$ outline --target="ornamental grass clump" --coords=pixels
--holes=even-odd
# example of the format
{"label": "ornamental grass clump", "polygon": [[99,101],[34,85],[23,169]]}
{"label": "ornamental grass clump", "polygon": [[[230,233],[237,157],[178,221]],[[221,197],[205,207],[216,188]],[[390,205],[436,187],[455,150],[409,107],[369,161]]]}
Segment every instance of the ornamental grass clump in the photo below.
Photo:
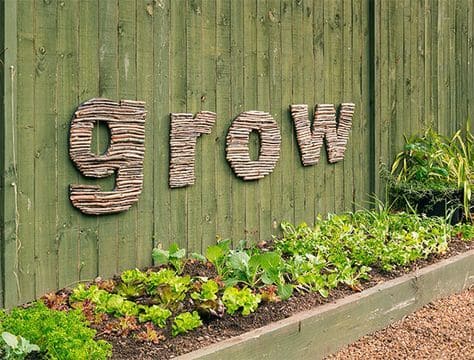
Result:
{"label": "ornamental grass clump", "polygon": [[386,174],[390,196],[396,205],[406,209],[413,209],[423,212],[441,211],[445,209],[434,209],[444,206],[447,213],[452,213],[458,208],[462,208],[465,219],[471,219],[471,195],[474,182],[474,136],[470,130],[469,123],[467,123],[465,129],[457,131],[451,138],[441,135],[432,129],[428,129],[423,135],[416,135],[405,139],[404,150],[396,156],[391,168],[390,174]]}

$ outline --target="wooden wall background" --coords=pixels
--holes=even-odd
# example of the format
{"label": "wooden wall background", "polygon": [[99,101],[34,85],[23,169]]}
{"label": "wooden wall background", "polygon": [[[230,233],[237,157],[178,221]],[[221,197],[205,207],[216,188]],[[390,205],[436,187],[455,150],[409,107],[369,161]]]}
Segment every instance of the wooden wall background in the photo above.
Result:
{"label": "wooden wall background", "polygon": [[[9,306],[34,299],[48,291],[99,275],[108,276],[127,268],[150,265],[152,246],[176,242],[192,251],[200,251],[220,236],[224,238],[260,240],[278,233],[281,220],[313,223],[317,215],[367,205],[370,193],[383,191],[377,174],[380,161],[388,163],[401,148],[403,134],[411,134],[430,124],[448,134],[465,123],[474,103],[473,38],[474,0],[186,0],[1,0],[0,11],[2,63],[1,83],[1,201],[2,247],[0,283],[0,305]],[[123,214],[97,217],[86,216],[71,207],[67,189],[70,183],[100,184],[107,189],[113,188],[113,179],[93,180],[82,178],[68,157],[68,131],[73,112],[82,101],[99,96],[114,99],[137,99],[146,101],[147,122],[144,190],[137,205]],[[319,165],[302,168],[288,105],[349,102],[357,103],[345,161],[329,166],[324,151]],[[269,111],[282,129],[282,151],[274,173],[257,182],[242,182],[232,172],[225,158],[225,137],[232,120],[243,110]],[[168,189],[169,137],[169,112],[216,111],[218,118],[212,133],[197,140],[196,184],[185,189]],[[99,127],[94,142],[98,152],[106,148],[108,133]]]}

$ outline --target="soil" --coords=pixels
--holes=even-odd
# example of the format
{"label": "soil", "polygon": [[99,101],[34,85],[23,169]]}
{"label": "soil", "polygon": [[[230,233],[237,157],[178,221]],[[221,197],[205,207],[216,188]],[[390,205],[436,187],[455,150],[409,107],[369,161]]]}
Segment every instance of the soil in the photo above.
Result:
{"label": "soil", "polygon": [[[255,313],[245,316],[231,316],[226,314],[221,318],[204,319],[204,325],[190,333],[173,337],[167,332],[159,333],[164,338],[155,344],[138,340],[130,336],[124,337],[108,334],[103,331],[107,321],[98,327],[98,338],[109,341],[113,346],[113,359],[118,360],[125,359],[129,360],[134,359],[170,359],[180,355],[246,332],[288,317],[300,312],[331,302],[354,293],[353,289],[342,286],[333,290],[328,298],[324,298],[316,293],[297,293],[287,301],[261,304]],[[474,241],[468,242],[457,239],[453,239],[450,243],[450,249],[444,254],[431,256],[427,259],[418,261],[405,268],[400,268],[390,273],[384,272],[378,269],[373,269],[370,280],[362,283],[361,290],[369,288],[383,282],[413,271],[446,258],[451,257],[474,248]],[[215,276],[213,269],[206,266],[201,263],[191,262],[186,265],[184,273],[196,276]],[[472,318],[463,315],[464,319]]]}
{"label": "soil", "polygon": [[384,329],[362,338],[358,341],[344,348],[335,354],[327,357],[326,359],[438,359],[474,359],[474,286],[464,292],[430,303],[421,309]]}

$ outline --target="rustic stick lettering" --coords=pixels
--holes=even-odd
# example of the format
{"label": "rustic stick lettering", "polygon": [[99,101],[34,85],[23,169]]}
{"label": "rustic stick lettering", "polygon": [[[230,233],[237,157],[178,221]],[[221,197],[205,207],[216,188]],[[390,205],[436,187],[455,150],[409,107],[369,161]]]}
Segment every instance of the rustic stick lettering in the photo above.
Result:
{"label": "rustic stick lettering", "polygon": [[302,162],[304,166],[308,166],[317,164],[320,158],[320,151],[325,137],[329,163],[334,163],[343,160],[352,123],[355,106],[353,103],[343,103],[340,108],[338,124],[336,121],[336,110],[333,104],[318,104],[315,110],[313,128],[312,132],[308,111],[308,106],[304,104],[295,105],[291,105],[291,114],[295,127]]}
{"label": "rustic stick lettering", "polygon": [[216,113],[208,111],[201,111],[193,119],[193,114],[187,113],[171,113],[170,153],[169,186],[172,188],[183,187],[194,184],[196,179],[195,174],[195,154],[197,139],[201,134],[210,134],[213,126],[216,120]]}
{"label": "rustic stick lettering", "polygon": [[[227,159],[236,175],[246,180],[253,180],[260,179],[272,172],[279,159],[281,140],[281,135],[278,125],[269,113],[257,111],[247,111],[240,114],[233,122],[227,134]],[[260,138],[260,150],[258,160],[254,161],[250,160],[249,145],[249,141],[250,133],[255,130],[259,132]]]}
{"label": "rustic stick lettering", "polygon": [[[96,215],[122,212],[130,208],[133,203],[137,202],[143,187],[143,167],[145,147],[145,118],[146,114],[144,102],[139,101],[123,100],[118,103],[108,99],[94,98],[80,105],[74,115],[70,130],[70,156],[75,165],[84,176],[98,178],[108,177],[116,173],[115,187],[113,191],[102,191],[99,185],[70,185],[70,199],[73,205],[84,213]],[[111,135],[109,147],[103,155],[97,155],[91,152],[92,135],[93,129],[98,121],[103,121],[108,125]]]}

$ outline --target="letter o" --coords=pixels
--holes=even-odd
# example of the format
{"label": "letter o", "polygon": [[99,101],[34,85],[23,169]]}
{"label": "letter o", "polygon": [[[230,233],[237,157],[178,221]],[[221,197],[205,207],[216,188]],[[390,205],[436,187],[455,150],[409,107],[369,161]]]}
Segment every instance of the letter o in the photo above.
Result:
{"label": "letter o", "polygon": [[[253,180],[260,179],[271,173],[279,160],[281,143],[281,134],[278,125],[269,113],[258,111],[247,111],[240,114],[233,122],[228,132],[227,136],[226,147],[227,159],[236,175],[246,180]],[[255,130],[259,132],[260,138],[260,148],[258,160],[253,161],[250,159],[249,144],[250,133]]]}

